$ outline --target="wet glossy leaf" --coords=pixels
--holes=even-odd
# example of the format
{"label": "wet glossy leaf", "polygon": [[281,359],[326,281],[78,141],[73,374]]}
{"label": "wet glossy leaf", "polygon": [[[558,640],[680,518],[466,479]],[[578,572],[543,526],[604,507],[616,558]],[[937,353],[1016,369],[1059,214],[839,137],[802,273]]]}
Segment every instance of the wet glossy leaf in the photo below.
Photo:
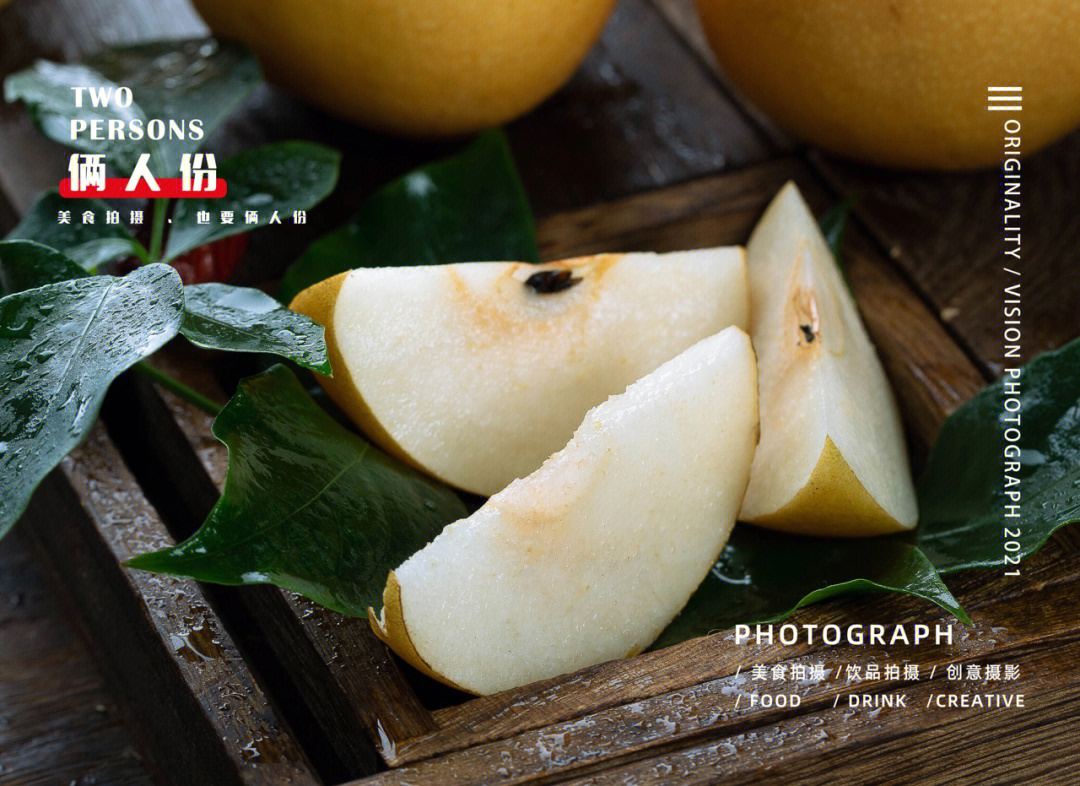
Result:
{"label": "wet glossy leaf", "polygon": [[116,238],[102,238],[88,241],[68,251],[67,255],[80,266],[91,272],[97,272],[98,267],[111,261],[128,257],[137,257],[143,262],[151,261],[148,254],[139,242],[132,238],[114,237]]}
{"label": "wet glossy leaf", "polygon": [[193,343],[203,348],[273,354],[290,359],[300,365],[326,375],[331,373],[322,327],[306,316],[282,307],[277,300],[256,289],[232,286],[216,283],[185,286],[185,315],[180,332]]}
{"label": "wet glossy leaf", "polygon": [[[116,47],[91,56],[81,64],[64,64],[42,61],[5,79],[5,99],[25,102],[36,124],[48,138],[83,152],[104,154],[122,175],[129,175],[140,153],[151,153],[151,170],[157,178],[172,176],[178,169],[181,153],[197,150],[214,129],[243,102],[262,79],[258,62],[245,48],[211,38],[200,38]],[[183,139],[167,137],[154,142],[146,133],[142,139],[93,139],[85,132],[72,141],[71,120],[120,120],[127,127],[132,120],[140,122],[145,130],[148,120],[156,118],[181,124],[197,118],[202,124],[203,135],[195,140],[188,130]],[[122,85],[132,89],[134,99],[130,107],[121,107],[111,99],[108,107],[95,107],[85,94],[82,108],[75,106],[73,87],[114,88]]]}
{"label": "wet glossy leaf", "polygon": [[388,571],[430,541],[447,524],[467,514],[456,493],[388,456],[337,424],[311,400],[294,376],[281,365],[242,382],[236,394],[214,422],[213,433],[229,447],[229,465],[224,492],[200,530],[176,547],[138,556],[129,562],[130,567],[226,584],[272,583],[303,594],[329,608],[353,615],[365,615],[368,606],[379,606]]}
{"label": "wet glossy leaf", "polygon": [[[1020,560],[1036,552],[1058,528],[1080,520],[1080,339],[1058,350],[1041,355],[1024,367],[1018,380],[1007,375],[982,391],[948,418],[932,450],[918,490],[921,522],[917,542],[941,572],[946,573],[972,568],[1012,569],[1016,566],[1005,557]],[[1005,488],[1005,429],[1017,425],[1008,419],[1019,417],[1019,472],[1010,472],[1020,483]],[[1012,414],[1004,410],[1007,380],[1018,384],[1020,411]],[[1018,518],[1005,518],[1008,492],[1020,492]],[[1018,548],[1006,552],[1006,541],[1016,541]],[[1006,533],[1006,527],[1018,533],[1015,537]]]}
{"label": "wet glossy leaf", "polygon": [[60,460],[82,440],[94,422],[108,386],[117,375],[164,344],[178,332],[183,312],[183,293],[178,275],[169,266],[157,264],[144,267],[123,278],[97,276],[62,282],[11,295],[0,300],[0,388],[0,536],[10,528],[23,511],[35,487]]}
{"label": "wet glossy leaf", "polygon": [[[332,149],[309,142],[289,141],[261,146],[239,153],[219,165],[217,174],[228,182],[228,192],[225,197],[205,200],[187,199],[178,201],[165,251],[165,260],[172,259],[203,244],[269,224],[275,212],[282,223],[291,223],[293,210],[306,210],[315,206],[333,191],[338,177],[340,154]],[[196,217],[200,210],[211,211],[215,217],[222,211],[234,211],[235,223],[226,225],[216,219],[208,224],[197,224]],[[245,220],[246,210],[258,211],[258,222],[248,224]]]}
{"label": "wet glossy leaf", "polygon": [[84,277],[91,274],[62,253],[39,243],[25,240],[0,240],[0,283],[5,293],[16,293],[41,286]]}
{"label": "wet glossy leaf", "polygon": [[424,166],[393,182],[374,194],[347,224],[312,244],[287,272],[279,289],[279,299],[287,303],[302,289],[338,273],[357,267],[426,265],[471,261],[538,261],[539,257],[531,212],[506,139],[502,131],[494,130],[483,133],[459,155]]}
{"label": "wet glossy leaf", "polygon": [[[107,220],[108,204],[96,199],[64,199],[55,191],[43,193],[5,240],[31,240],[58,250],[85,269],[91,270],[100,265],[128,255],[145,256],[145,250],[132,236],[123,224],[110,224]],[[59,217],[62,212],[70,214],[70,223],[60,223]],[[88,212],[93,220],[87,223],[83,214]]]}

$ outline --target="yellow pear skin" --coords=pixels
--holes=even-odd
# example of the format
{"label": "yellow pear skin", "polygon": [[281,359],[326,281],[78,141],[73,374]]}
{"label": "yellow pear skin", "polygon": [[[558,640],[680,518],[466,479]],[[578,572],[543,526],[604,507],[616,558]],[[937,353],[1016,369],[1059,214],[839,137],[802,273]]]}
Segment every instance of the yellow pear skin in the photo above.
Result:
{"label": "yellow pear skin", "polygon": [[861,484],[839,452],[832,440],[827,437],[821,456],[805,486],[785,505],[774,513],[758,515],[752,522],[758,525],[802,535],[818,535],[824,532],[836,537],[853,537],[896,533],[900,528],[896,520],[882,509]]}

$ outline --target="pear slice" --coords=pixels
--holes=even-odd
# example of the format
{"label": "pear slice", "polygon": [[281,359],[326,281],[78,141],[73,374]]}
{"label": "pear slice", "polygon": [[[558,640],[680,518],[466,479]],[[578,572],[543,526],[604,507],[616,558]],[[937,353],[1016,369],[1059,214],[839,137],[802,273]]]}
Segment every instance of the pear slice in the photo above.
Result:
{"label": "pear slice", "polygon": [[392,454],[452,485],[487,497],[538,468],[549,455],[564,446],[587,411],[701,339],[733,324],[748,329],[749,301],[745,256],[740,247],[661,254],[606,254],[535,266],[522,263],[467,263],[436,266],[355,269],[302,291],[290,306],[324,325],[334,377],[319,379],[334,400],[370,438]]}
{"label": "pear slice", "polygon": [[771,528],[809,535],[856,536],[883,534],[913,528],[917,522],[916,502],[899,414],[885,374],[861,321],[855,303],[810,210],[793,183],[787,183],[772,202],[752,234],[747,250],[751,290],[752,336],[759,363],[761,435],[739,519]]}
{"label": "pear slice", "polygon": [[748,477],[757,433],[757,390],[755,360],[748,336],[733,326],[698,343],[589,412],[569,443],[528,477],[513,482],[469,517],[449,525],[437,538],[389,574],[381,617],[369,612],[375,633],[410,663],[431,676],[469,692],[487,694],[642,651],[676,615],[713,565],[731,530]]}

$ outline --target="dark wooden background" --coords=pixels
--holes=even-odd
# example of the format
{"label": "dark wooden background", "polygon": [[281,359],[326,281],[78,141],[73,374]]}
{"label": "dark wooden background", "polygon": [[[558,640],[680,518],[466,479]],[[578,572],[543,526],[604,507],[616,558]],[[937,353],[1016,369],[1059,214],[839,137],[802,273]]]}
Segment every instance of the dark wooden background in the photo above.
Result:
{"label": "dark wooden background", "polygon": [[[917,462],[945,414],[1000,371],[1000,291],[997,174],[993,171],[968,174],[897,173],[833,160],[790,140],[739,98],[717,71],[686,0],[622,0],[599,42],[569,85],[535,111],[507,128],[535,213],[545,258],[584,250],[581,237],[596,237],[605,250],[674,246],[728,227],[757,184],[792,175],[814,185],[819,207],[847,195],[857,195],[857,222],[848,249],[855,287],[903,402]],[[131,734],[50,581],[19,528],[0,545],[0,784],[149,783]],[[343,187],[312,215],[308,227],[260,230],[252,244],[244,281],[258,284],[275,278],[309,241],[345,220],[374,188],[414,165],[457,149],[457,143],[420,144],[378,136],[349,126],[264,86],[209,144],[221,154],[274,138],[316,138],[344,151]],[[1080,215],[1080,134],[1024,161],[1025,355],[1060,345],[1080,333]],[[0,78],[41,58],[69,60],[105,44],[200,34],[204,28],[185,0],[14,0],[0,11]],[[9,229],[42,189],[55,186],[64,172],[62,150],[37,136],[21,107],[0,107],[0,236]],[[1006,752],[986,782],[1080,783],[1080,775],[1049,762],[1077,763],[1076,726],[1019,729],[1018,771],[1010,770]],[[990,764],[977,760],[947,782],[969,783]],[[1077,536],[1059,537],[1057,556],[1075,558]],[[867,753],[860,747],[845,754],[850,763]],[[893,743],[866,739],[884,750]],[[1031,760],[1047,766],[1032,771]]]}

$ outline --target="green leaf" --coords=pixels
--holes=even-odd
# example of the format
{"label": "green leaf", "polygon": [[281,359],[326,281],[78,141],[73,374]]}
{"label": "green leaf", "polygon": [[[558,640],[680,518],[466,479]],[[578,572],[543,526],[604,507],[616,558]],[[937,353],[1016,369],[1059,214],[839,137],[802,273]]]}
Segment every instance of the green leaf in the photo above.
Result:
{"label": "green leaf", "polygon": [[[225,197],[212,199],[187,199],[178,201],[174,214],[165,254],[165,260],[172,259],[200,245],[266,225],[276,210],[283,222],[292,220],[292,211],[311,209],[332,192],[337,182],[341,154],[332,149],[309,142],[288,141],[265,145],[239,153],[218,166],[218,175],[228,182],[228,192]],[[236,224],[225,224],[216,221],[201,225],[196,222],[197,213],[203,210],[217,213],[224,210],[234,210]],[[244,220],[245,210],[257,210],[260,216],[257,223],[247,224]]]}
{"label": "green leaf", "polygon": [[282,307],[278,301],[257,289],[231,286],[218,283],[185,286],[186,307],[181,333],[193,343],[203,348],[273,354],[279,355],[324,375],[331,373],[322,327],[306,316]]}
{"label": "green leaf", "polygon": [[[208,136],[246,99],[262,79],[258,62],[245,48],[211,38],[156,42],[108,49],[88,58],[83,64],[63,64],[41,61],[5,80],[5,96],[8,101],[24,100],[37,127],[50,139],[83,152],[104,154],[118,171],[129,175],[140,153],[151,153],[151,170],[156,177],[170,177],[178,170],[181,153],[197,150]],[[181,123],[196,119],[201,120],[203,135],[196,140],[187,132],[184,139],[166,138],[155,142],[146,135],[141,139],[92,140],[86,132],[71,140],[71,119],[118,121],[126,124],[135,119],[144,124],[154,118]],[[85,93],[82,108],[76,107],[72,87],[114,87],[120,85],[132,88],[134,100],[126,109],[111,100],[108,107],[93,107]]]}
{"label": "green leaf", "polygon": [[[106,213],[111,209],[106,203],[95,199],[64,199],[55,190],[40,196],[6,240],[31,240],[60,251],[86,269],[91,270],[102,264],[130,255],[146,258],[146,251],[132,236],[123,224],[107,224]],[[60,212],[71,212],[71,223],[61,224],[58,219]],[[82,216],[88,210],[93,216],[93,223],[83,223]]]}
{"label": "green leaf", "polygon": [[854,202],[854,197],[849,196],[839,203],[835,205],[820,218],[819,223],[820,228],[833,255],[841,276],[849,291],[854,294],[842,260],[842,246],[845,232]]}
{"label": "green leaf", "polygon": [[970,625],[970,620],[940,578],[932,564],[919,549],[897,538],[837,539],[794,536],[739,523],[717,563],[681,613],[652,646],[656,649],[740,624],[766,623],[782,620],[800,608],[839,595],[886,591],[903,592],[935,603]]}
{"label": "green leaf", "polygon": [[271,583],[301,593],[327,607],[347,614],[364,615],[369,606],[379,607],[388,571],[430,541],[447,524],[467,514],[456,493],[384,454],[339,425],[314,404],[295,377],[281,365],[242,382],[239,389],[213,424],[213,433],[229,447],[229,467],[222,496],[199,531],[176,547],[138,556],[128,563],[130,567],[224,584]]}
{"label": "green leaf", "polygon": [[[921,522],[917,542],[943,574],[971,568],[1011,569],[1004,555],[1021,560],[1036,552],[1058,528],[1080,520],[1080,339],[1060,349],[1040,355],[1021,370],[1019,380],[1007,374],[984,389],[947,419],[931,452],[918,489]],[[1018,415],[1020,420],[1020,472],[1012,472],[1021,482],[1008,490],[1020,490],[1019,518],[1004,518],[1008,500],[1003,477],[1006,429],[1015,425],[1007,420]],[[1019,413],[1005,412],[1006,382],[1019,383]],[[1018,549],[1006,552],[1006,541],[1017,541]],[[1006,527],[1018,531],[1016,538],[1006,533]]]}
{"label": "green leaf", "polygon": [[183,309],[183,294],[179,276],[167,265],[154,264],[143,267],[123,278],[97,276],[62,282],[7,296],[0,301],[0,397],[0,537],[7,532],[21,514],[39,482],[81,441],[93,424],[109,384],[120,373],[167,342],[179,330]]}
{"label": "green leaf", "polygon": [[376,192],[347,224],[312,244],[284,276],[278,298],[287,303],[303,289],[333,275],[356,267],[428,265],[468,261],[539,261],[539,256],[531,212],[504,133],[495,129],[482,134],[460,154],[413,171]]}
{"label": "green leaf", "polygon": [[125,257],[132,256],[139,258],[143,263],[151,261],[145,248],[135,238],[113,237],[105,237],[88,241],[68,250],[69,257],[80,266],[88,271],[95,272],[98,267],[113,260]]}
{"label": "green leaf", "polygon": [[829,247],[835,257],[839,261],[843,237],[854,202],[854,197],[849,196],[828,210],[819,220],[819,225]]}
{"label": "green leaf", "polygon": [[26,240],[0,240],[0,283],[7,293],[15,293],[45,285],[81,278],[90,275],[85,269],[62,253],[39,243]]}

